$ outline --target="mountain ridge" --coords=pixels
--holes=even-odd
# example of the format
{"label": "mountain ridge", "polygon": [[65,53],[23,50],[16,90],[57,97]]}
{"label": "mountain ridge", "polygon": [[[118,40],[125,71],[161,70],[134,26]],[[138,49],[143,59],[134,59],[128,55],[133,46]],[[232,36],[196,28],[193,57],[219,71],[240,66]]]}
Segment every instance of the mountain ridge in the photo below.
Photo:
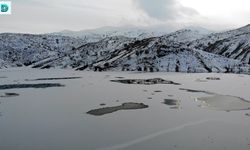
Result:
{"label": "mountain ridge", "polygon": [[[154,36],[153,35],[142,37],[144,36],[137,37],[138,33],[134,33],[135,37],[129,37],[117,32],[104,37],[92,40],[52,34],[42,34],[38,35],[30,34],[22,34],[4,33],[0,34],[0,68],[23,66],[29,66],[35,68],[73,68],[77,70],[95,70],[101,71],[105,70],[120,71],[154,71],[177,72],[221,72],[244,73],[249,73],[249,59],[250,55],[249,48],[249,36],[250,29],[249,25],[241,28],[224,32],[207,34],[194,29],[184,29],[162,35]],[[235,54],[230,53],[231,51]]]}

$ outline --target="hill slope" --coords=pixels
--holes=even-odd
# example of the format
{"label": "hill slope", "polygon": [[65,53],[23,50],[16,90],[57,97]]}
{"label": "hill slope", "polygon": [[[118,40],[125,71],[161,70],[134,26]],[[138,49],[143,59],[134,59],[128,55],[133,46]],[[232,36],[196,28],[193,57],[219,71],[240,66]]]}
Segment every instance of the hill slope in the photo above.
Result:
{"label": "hill slope", "polygon": [[194,48],[221,55],[226,57],[229,58],[237,59],[245,63],[250,64],[250,25],[248,25],[238,29],[220,33],[211,34],[204,37],[188,43],[189,48]]}

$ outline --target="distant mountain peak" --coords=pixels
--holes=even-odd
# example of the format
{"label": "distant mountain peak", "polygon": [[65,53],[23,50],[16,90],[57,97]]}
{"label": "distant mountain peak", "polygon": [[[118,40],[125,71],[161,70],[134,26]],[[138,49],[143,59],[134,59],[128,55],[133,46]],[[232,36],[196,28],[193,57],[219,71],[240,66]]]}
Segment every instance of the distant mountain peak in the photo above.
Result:
{"label": "distant mountain peak", "polygon": [[244,27],[250,27],[250,24],[249,24]]}

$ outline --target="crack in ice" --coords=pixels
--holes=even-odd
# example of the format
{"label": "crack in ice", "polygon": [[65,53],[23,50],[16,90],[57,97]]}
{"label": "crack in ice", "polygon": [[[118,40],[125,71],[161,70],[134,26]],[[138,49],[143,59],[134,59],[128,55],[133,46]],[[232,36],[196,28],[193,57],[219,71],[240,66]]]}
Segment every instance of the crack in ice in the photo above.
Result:
{"label": "crack in ice", "polygon": [[129,147],[130,146],[132,146],[139,143],[152,139],[165,134],[181,130],[181,129],[191,126],[205,123],[210,121],[214,121],[210,119],[208,120],[202,120],[200,121],[187,123],[173,128],[168,129],[154,133],[143,137],[138,138],[134,140],[121,144],[111,146],[109,147],[96,149],[99,150],[117,150]]}

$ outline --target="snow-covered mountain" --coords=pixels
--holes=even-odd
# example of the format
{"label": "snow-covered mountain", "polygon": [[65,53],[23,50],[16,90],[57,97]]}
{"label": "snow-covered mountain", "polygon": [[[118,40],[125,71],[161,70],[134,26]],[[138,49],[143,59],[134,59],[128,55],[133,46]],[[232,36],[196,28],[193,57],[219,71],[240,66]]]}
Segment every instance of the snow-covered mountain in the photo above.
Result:
{"label": "snow-covered mountain", "polygon": [[[150,38],[142,40],[133,40],[129,43],[122,44],[120,42],[116,48],[109,49],[110,45],[106,45],[102,42],[98,42],[98,43],[91,46],[89,44],[78,49],[77,50],[78,52],[68,56],[64,58],[66,60],[57,61],[57,64],[50,64],[43,67],[48,68],[52,67],[61,66],[66,67],[64,63],[67,59],[66,65],[75,64],[67,67],[71,67],[79,69],[89,69],[103,71],[101,70],[126,71],[159,71],[182,72],[249,72],[249,66],[244,64],[238,60],[229,59],[219,55],[213,54],[199,50],[195,49],[191,49],[186,46],[182,43],[178,42],[172,40],[172,36],[169,36],[169,39],[165,36],[162,37]],[[102,47],[108,51],[101,51],[93,47],[94,45],[98,45]]]}
{"label": "snow-covered mountain", "polygon": [[135,39],[128,38],[126,37],[120,36],[118,37],[108,37],[97,42],[89,43],[83,45],[79,47],[73,52],[65,54],[64,57],[57,57],[52,59],[54,60],[46,61],[41,61],[36,63],[31,66],[34,68],[49,68],[53,67],[66,68],[76,68],[76,69],[84,67],[94,63],[95,62],[99,61],[99,59],[102,59],[106,57],[113,57],[109,55],[118,49],[121,49],[126,45],[133,41],[135,41]]}
{"label": "snow-covered mountain", "polygon": [[123,36],[131,38],[143,39],[151,37],[155,37],[164,35],[174,31],[173,29],[169,28],[165,28],[160,26],[158,27],[145,27],[127,26],[124,26],[120,27],[104,27],[96,29],[88,30],[76,31],[64,30],[60,32],[50,33],[53,35],[59,35],[72,37],[76,38],[80,38],[85,40],[89,42],[96,42],[108,37],[119,36]]}
{"label": "snow-covered mountain", "polygon": [[[208,32],[203,32],[199,29],[185,29],[163,35],[158,33],[149,34],[142,30],[137,32],[128,30],[116,31],[110,31],[102,29],[100,32],[92,32],[90,38],[77,36],[78,32],[57,35],[57,33],[41,35],[17,34],[0,34],[0,67],[18,66],[27,65],[34,68],[73,68],[77,70],[91,70],[136,71],[158,71],[181,72],[223,72],[246,73],[250,73],[249,58],[249,25],[238,29],[225,32],[208,34]],[[99,34],[104,30],[106,34]],[[86,35],[86,33],[79,33],[79,35]],[[94,39],[93,35],[98,35]],[[146,33],[148,34],[138,34],[140,33]]]}
{"label": "snow-covered mountain", "polygon": [[193,41],[187,44],[191,48],[195,48],[203,50],[212,53],[218,54],[226,57],[240,60],[245,63],[250,64],[250,25],[248,25],[238,29],[220,33],[216,33],[208,35],[204,37]]}

